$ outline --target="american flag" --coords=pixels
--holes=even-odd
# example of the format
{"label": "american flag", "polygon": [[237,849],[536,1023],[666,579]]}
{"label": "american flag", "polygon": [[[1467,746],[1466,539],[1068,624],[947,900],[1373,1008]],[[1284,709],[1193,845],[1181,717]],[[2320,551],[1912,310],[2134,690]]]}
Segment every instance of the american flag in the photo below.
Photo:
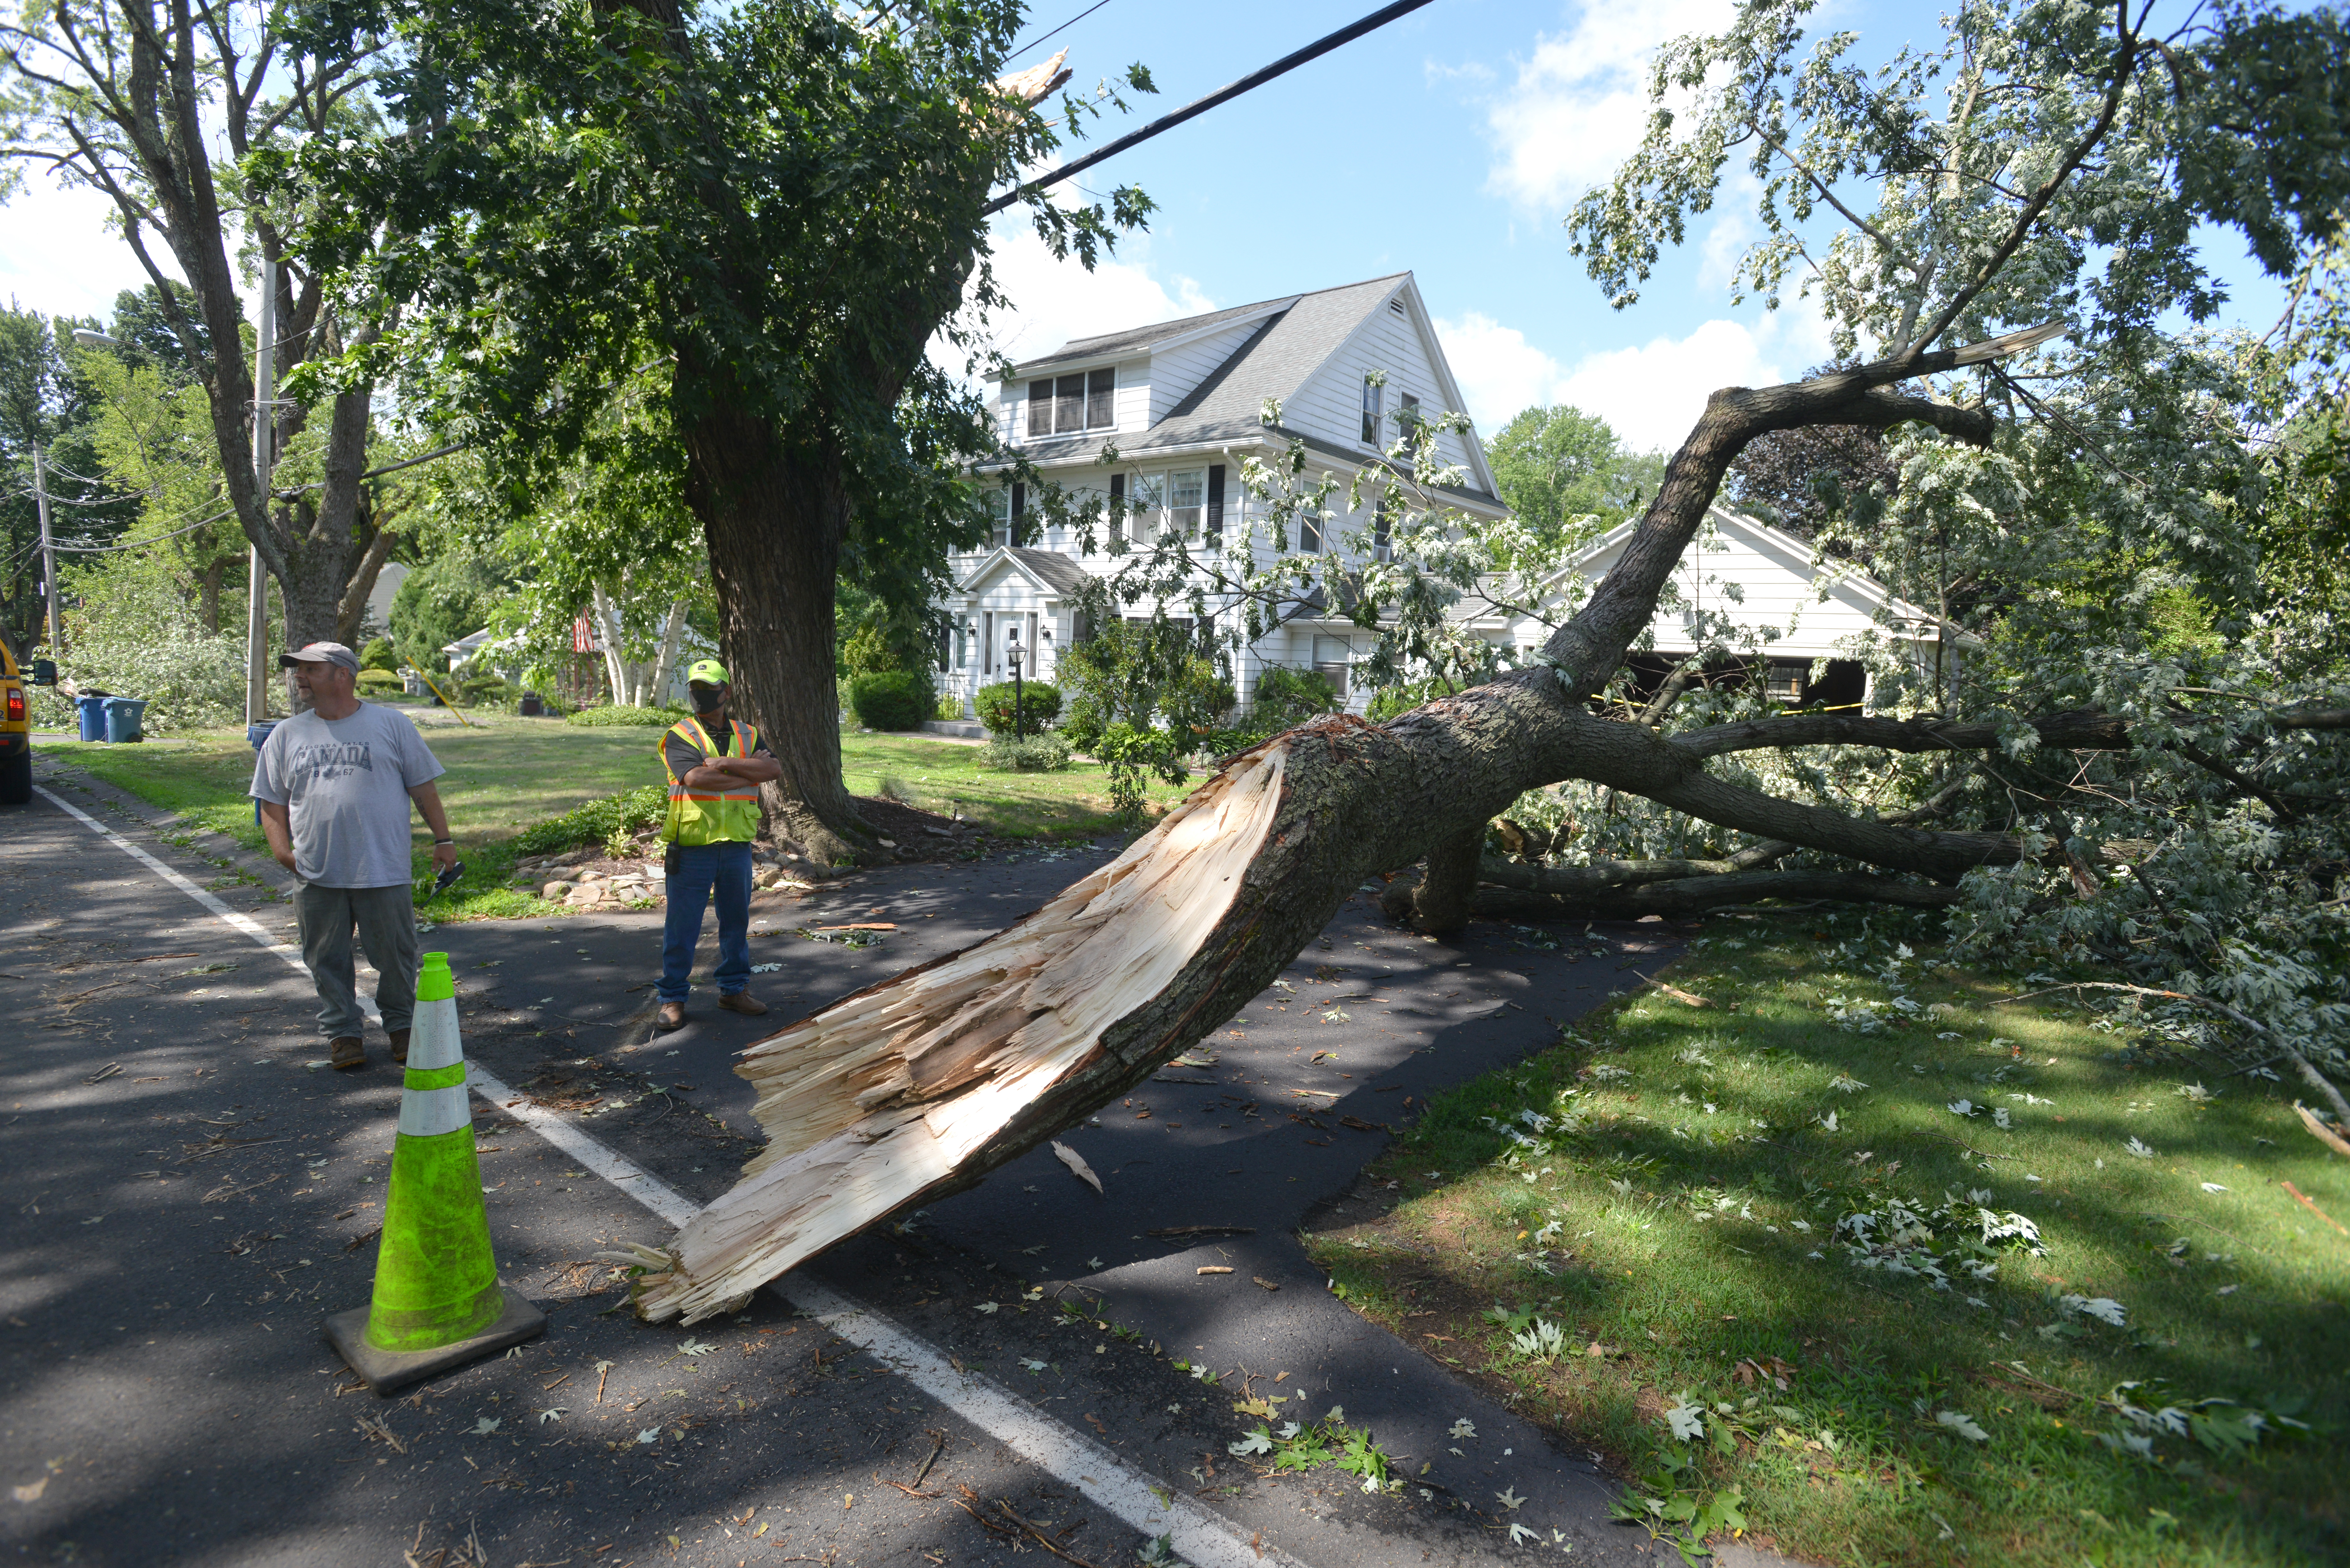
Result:
{"label": "american flag", "polygon": [[587,654],[596,650],[596,644],[590,622],[587,614],[583,611],[576,618],[572,632],[572,646],[575,653]]}

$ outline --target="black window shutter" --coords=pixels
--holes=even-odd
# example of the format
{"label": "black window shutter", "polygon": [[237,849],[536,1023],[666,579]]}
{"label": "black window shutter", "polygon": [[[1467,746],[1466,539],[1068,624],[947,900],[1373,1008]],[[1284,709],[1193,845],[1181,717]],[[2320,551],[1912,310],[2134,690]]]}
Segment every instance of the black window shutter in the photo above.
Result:
{"label": "black window shutter", "polygon": [[1226,470],[1224,465],[1210,465],[1207,481],[1205,533],[1208,538],[1221,538],[1223,522],[1224,492]]}
{"label": "black window shutter", "polygon": [[1009,530],[1006,545],[1018,544],[1024,510],[1024,483],[1015,482],[1012,487],[1012,496]]}
{"label": "black window shutter", "polygon": [[1031,437],[1053,434],[1053,382],[1048,379],[1029,383],[1027,432]]}

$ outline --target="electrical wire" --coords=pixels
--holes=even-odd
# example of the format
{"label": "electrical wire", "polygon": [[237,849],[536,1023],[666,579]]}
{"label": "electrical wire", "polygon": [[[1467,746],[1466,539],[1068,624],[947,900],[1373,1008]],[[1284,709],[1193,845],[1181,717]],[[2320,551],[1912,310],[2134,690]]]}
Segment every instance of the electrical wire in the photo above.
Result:
{"label": "electrical wire", "polygon": [[1007,66],[1014,60],[1107,5],[1110,0],[1097,0],[1096,4],[1059,26],[1023,45],[1017,46],[1003,62]]}

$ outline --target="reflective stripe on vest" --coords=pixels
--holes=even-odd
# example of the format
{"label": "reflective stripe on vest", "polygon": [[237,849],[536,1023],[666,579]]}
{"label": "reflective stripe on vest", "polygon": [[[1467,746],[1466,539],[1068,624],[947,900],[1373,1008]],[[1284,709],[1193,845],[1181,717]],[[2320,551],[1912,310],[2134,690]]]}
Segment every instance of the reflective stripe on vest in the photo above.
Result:
{"label": "reflective stripe on vest", "polygon": [[[757,837],[760,806],[757,787],[717,792],[689,789],[669,762],[667,741],[673,735],[693,746],[705,763],[715,750],[697,718],[689,717],[666,732],[659,748],[670,782],[669,804],[661,836],[663,842],[689,846],[723,842],[751,842]],[[730,720],[736,756],[751,756],[759,745],[756,728]]]}

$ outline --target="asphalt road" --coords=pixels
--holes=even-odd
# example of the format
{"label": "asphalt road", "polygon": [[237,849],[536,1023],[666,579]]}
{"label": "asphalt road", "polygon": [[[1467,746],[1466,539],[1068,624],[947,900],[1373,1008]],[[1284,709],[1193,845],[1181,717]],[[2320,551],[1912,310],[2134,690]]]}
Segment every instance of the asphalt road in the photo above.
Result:
{"label": "asphalt road", "polygon": [[[99,1563],[967,1563],[1042,1545],[1098,1568],[1131,1562],[1146,1533],[1087,1496],[1086,1461],[976,1422],[774,1294],[690,1332],[634,1323],[602,1253],[671,1228],[515,1117],[557,1116],[697,1203],[723,1192],[758,1138],[733,1054],[794,1015],[993,932],[1114,852],[1111,846],[865,872],[802,902],[764,894],[753,924],[765,1021],[721,1014],[699,990],[687,1030],[649,1034],[657,913],[447,926],[425,940],[452,953],[471,1057],[515,1091],[505,1108],[476,1100],[486,1201],[504,1280],[549,1311],[546,1338],[387,1402],[356,1388],[318,1336],[323,1316],[366,1301],[400,1089],[374,1036],[367,1073],[327,1071],[307,980],[79,822],[39,800],[0,819],[0,1153],[10,1174],[0,1236],[0,1545],[19,1561]],[[1295,1238],[1434,1091],[1539,1048],[1571,1017],[1669,955],[1671,933],[1654,924],[1568,938],[1482,926],[1455,944],[1389,928],[1365,897],[1352,900],[1286,975],[1214,1036],[1212,1065],[1174,1068],[1066,1138],[1104,1179],[1098,1196],[1041,1150],[895,1231],[859,1237],[794,1277],[840,1293],[1014,1396],[1017,1422],[1073,1433],[1165,1490],[1201,1500],[1255,1553],[1317,1564],[1469,1563],[1502,1556],[1655,1563],[1643,1535],[1606,1523],[1603,1478],[1332,1297]],[[1242,1387],[1342,1407],[1415,1479],[1399,1496],[1366,1497],[1342,1474],[1260,1480],[1228,1456]],[[153,825],[158,814],[44,763],[41,781],[275,933],[291,929],[266,868]],[[898,929],[861,950],[793,933],[858,919]]]}

